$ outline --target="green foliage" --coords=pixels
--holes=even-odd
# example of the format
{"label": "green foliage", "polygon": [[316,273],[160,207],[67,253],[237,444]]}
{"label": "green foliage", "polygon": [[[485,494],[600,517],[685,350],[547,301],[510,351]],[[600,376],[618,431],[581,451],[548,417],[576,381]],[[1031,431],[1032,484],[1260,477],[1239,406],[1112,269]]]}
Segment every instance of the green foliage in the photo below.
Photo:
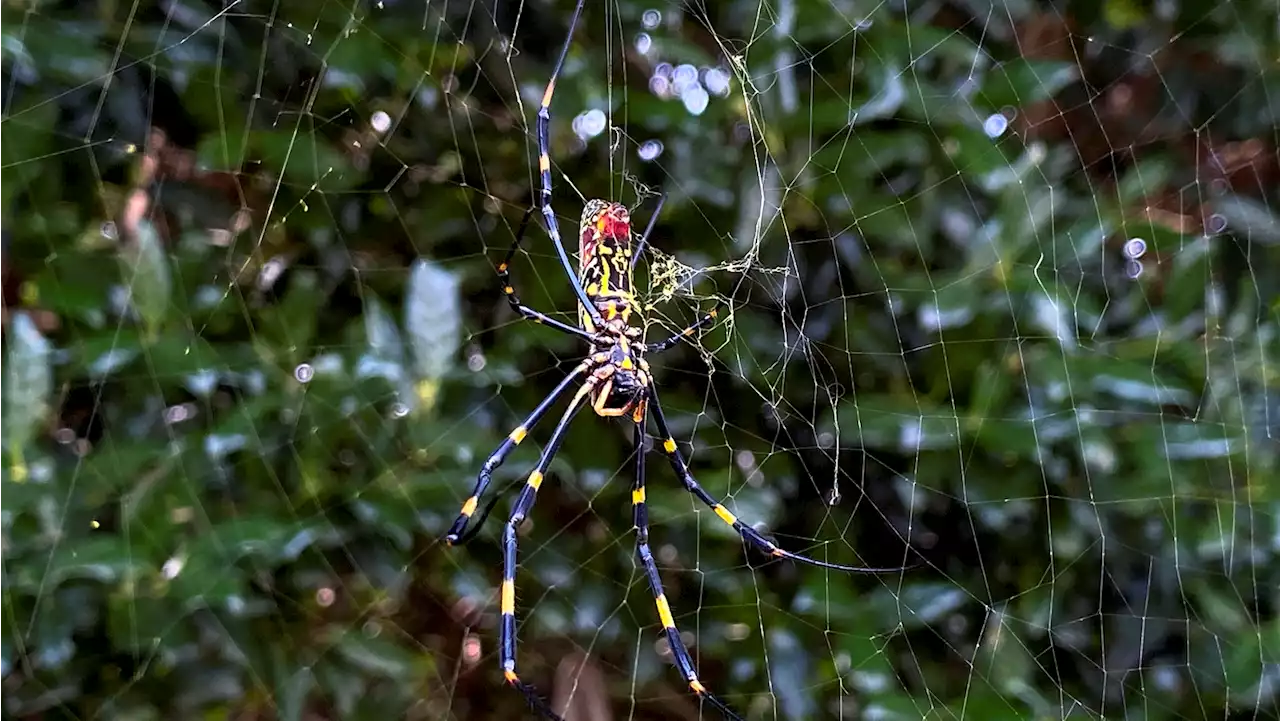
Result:
{"label": "green foliage", "polygon": [[[632,205],[642,228],[658,190],[669,194],[639,284],[652,290],[650,338],[685,326],[715,298],[727,303],[727,322],[651,362],[675,433],[705,488],[790,548],[832,561],[916,569],[870,577],[760,562],[651,455],[648,500],[666,590],[707,685],[748,718],[1254,718],[1277,714],[1280,653],[1280,373],[1280,153],[1275,146],[1280,78],[1274,2],[1125,2],[894,4],[787,0],[681,3],[589,3],[558,84],[551,135],[556,207],[572,253],[579,198],[609,194]],[[535,192],[533,121],[572,3],[204,2],[61,4],[29,0],[3,5],[2,219],[4,224],[3,699],[5,718],[530,718],[496,669],[497,522],[460,550],[439,543],[488,454],[582,355],[580,341],[513,316],[492,271]],[[629,431],[584,413],[571,430],[520,540],[520,674],[555,695],[601,693],[617,718],[695,718],[698,710],[668,662],[631,536]],[[573,323],[575,300],[543,232],[534,228],[512,269],[524,302]],[[648,85],[660,62],[715,67],[729,83],[699,114]],[[495,475],[496,490],[524,476],[553,422],[547,419]],[[585,109],[610,112],[608,129],[584,144],[570,129]],[[605,680],[575,686],[569,660],[585,650]],[[642,52],[636,40],[649,9],[662,12]],[[650,138],[665,148],[653,163],[636,159]]]}

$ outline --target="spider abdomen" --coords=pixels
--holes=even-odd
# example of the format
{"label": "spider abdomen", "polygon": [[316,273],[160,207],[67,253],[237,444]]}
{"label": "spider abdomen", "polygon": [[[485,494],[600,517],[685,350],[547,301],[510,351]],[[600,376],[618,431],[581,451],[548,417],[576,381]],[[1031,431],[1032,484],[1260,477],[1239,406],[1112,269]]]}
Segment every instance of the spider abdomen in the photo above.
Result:
{"label": "spider abdomen", "polygon": [[[620,319],[623,325],[631,324],[631,314],[635,304],[633,293],[632,243],[628,210],[623,204],[592,199],[585,206],[580,220],[579,271],[578,278],[602,319],[608,323]],[[579,322],[584,329],[590,332],[598,330],[588,310],[579,306]]]}

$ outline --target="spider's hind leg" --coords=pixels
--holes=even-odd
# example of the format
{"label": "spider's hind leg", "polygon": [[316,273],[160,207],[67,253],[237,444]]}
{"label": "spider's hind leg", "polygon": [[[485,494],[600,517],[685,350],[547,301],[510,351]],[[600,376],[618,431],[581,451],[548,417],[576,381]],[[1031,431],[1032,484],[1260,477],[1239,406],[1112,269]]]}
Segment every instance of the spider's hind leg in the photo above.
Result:
{"label": "spider's hind leg", "polygon": [[656,561],[650,547],[645,478],[644,420],[642,416],[634,423],[634,442],[636,457],[632,496],[634,525],[637,537],[637,555],[647,578],[675,665],[685,680],[690,690],[721,712],[723,716],[731,721],[743,720],[725,704],[707,690],[698,678],[692,657],[682,640],[663,587]]}
{"label": "spider's hind leg", "polygon": [[655,391],[651,386],[649,407],[653,413],[658,430],[663,438],[662,449],[673,469],[684,485],[686,490],[705,504],[724,522],[729,525],[747,542],[759,550],[773,557],[828,569],[850,573],[886,574],[903,572],[913,567],[909,565],[890,568],[877,568],[853,566],[823,561],[783,549],[764,537],[753,528],[743,523],[722,504],[709,494],[693,477],[669,429]]}
{"label": "spider's hind leg", "polygon": [[[493,472],[504,462],[508,454],[523,441],[529,430],[550,408],[560,394],[572,384],[591,367],[589,362],[583,362],[576,367],[539,404],[520,425],[516,427],[483,464],[471,495],[464,503],[460,512],[444,538],[445,542],[450,545],[459,545],[469,540],[475,533],[467,534],[466,530],[470,520],[476,511],[480,500],[491,481]],[[490,506],[481,517],[487,516]]]}
{"label": "spider's hind leg", "polygon": [[555,721],[564,721],[550,709],[532,685],[521,680],[516,673],[516,650],[517,644],[515,606],[515,578],[518,556],[517,528],[532,509],[545,472],[563,441],[571,420],[583,406],[583,400],[587,398],[595,384],[593,378],[589,378],[575,395],[557,425],[513,506],[510,516],[504,525],[502,538],[503,560],[503,579],[501,587],[499,654],[504,679],[523,694],[533,710]]}

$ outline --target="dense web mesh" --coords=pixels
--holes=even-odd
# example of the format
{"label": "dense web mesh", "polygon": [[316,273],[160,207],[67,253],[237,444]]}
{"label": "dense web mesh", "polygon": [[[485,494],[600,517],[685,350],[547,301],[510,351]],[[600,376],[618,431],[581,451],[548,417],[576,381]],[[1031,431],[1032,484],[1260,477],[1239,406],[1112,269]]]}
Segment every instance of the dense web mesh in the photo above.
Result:
{"label": "dense web mesh", "polygon": [[[628,204],[638,233],[666,197],[636,279],[649,341],[675,334],[718,303],[721,321],[651,361],[674,437],[700,483],[740,519],[783,547],[822,561],[909,570],[861,575],[768,561],[685,489],[654,445],[646,455],[652,540],[672,610],[706,687],[746,718],[1267,718],[1280,712],[1277,348],[1280,55],[1275,3],[873,3],[755,0],[743,3],[589,3],[550,106],[554,208],[572,256],[583,202],[603,197]],[[583,341],[512,314],[494,274],[538,188],[535,116],[574,9],[569,2],[131,2],[83,10],[48,2],[8,3],[4,9],[4,665],[6,717],[532,718],[497,666],[501,523],[565,405],[562,399],[495,474],[493,517],[460,549],[441,542],[488,455],[586,353]],[[518,668],[566,719],[713,718],[677,674],[634,545],[630,428],[587,412],[577,417],[520,534]],[[511,273],[522,300],[562,323],[577,323],[574,293],[536,214]]]}

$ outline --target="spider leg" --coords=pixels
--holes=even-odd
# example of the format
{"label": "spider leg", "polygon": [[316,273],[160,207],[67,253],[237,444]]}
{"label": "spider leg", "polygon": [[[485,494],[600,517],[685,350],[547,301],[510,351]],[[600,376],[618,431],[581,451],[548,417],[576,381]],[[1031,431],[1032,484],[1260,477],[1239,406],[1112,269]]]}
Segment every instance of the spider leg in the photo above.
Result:
{"label": "spider leg", "polygon": [[630,265],[633,270],[639,259],[643,253],[667,198],[667,196],[664,192],[659,198],[658,204],[651,216],[647,227],[634,248]]}
{"label": "spider leg", "polygon": [[547,412],[558,396],[585,372],[591,366],[587,360],[573,369],[543,400],[520,425],[516,427],[483,464],[471,495],[464,503],[458,516],[443,539],[450,545],[458,545],[469,540],[472,534],[464,536],[468,523],[475,512],[480,499],[490,483],[493,472],[504,462],[507,456],[525,437],[532,426]]}
{"label": "spider leg", "polygon": [[530,218],[536,208],[531,206],[522,217],[514,242],[501,263],[497,267],[500,281],[509,304],[516,313],[537,323],[543,324],[569,334],[578,336],[589,341],[593,340],[593,335],[576,326],[570,325],[550,317],[523,304],[516,293],[510,272],[510,264],[522,241]]}
{"label": "spider leg", "polygon": [[561,445],[571,420],[582,407],[585,399],[595,384],[594,377],[588,379],[574,396],[543,450],[538,462],[516,500],[510,515],[504,526],[502,538],[503,558],[503,578],[501,590],[500,660],[505,680],[523,694],[532,708],[542,715],[555,721],[564,721],[561,717],[553,712],[539,695],[533,685],[521,681],[515,671],[516,648],[515,577],[517,562],[517,527],[527,516],[533,506],[545,472]]}
{"label": "spider leg", "polygon": [[478,515],[474,517],[474,524],[454,540],[445,539],[449,546],[461,546],[471,542],[474,538],[478,536],[488,518],[496,506],[503,498],[508,496],[521,482],[517,479],[509,483],[500,490],[489,501]]}
{"label": "spider leg", "polygon": [[818,560],[804,555],[784,550],[741,521],[706,491],[694,478],[680,452],[667,424],[653,385],[649,390],[650,405],[660,434],[663,438],[662,449],[676,474],[680,477],[686,489],[706,505],[723,521],[730,526],[746,541],[761,551],[772,556],[818,567],[851,573],[897,573],[907,571],[911,566],[891,568],[875,568],[852,566]]}
{"label": "spider leg", "polygon": [[647,353],[653,354],[663,352],[676,344],[681,340],[695,334],[699,329],[712,323],[718,316],[719,308],[721,304],[717,302],[716,306],[696,322],[673,336],[657,343],[648,346]]}
{"label": "spider leg", "polygon": [[634,441],[636,452],[636,460],[632,494],[634,524],[637,536],[637,554],[646,574],[676,667],[686,681],[691,691],[717,709],[730,721],[743,721],[741,717],[707,690],[698,679],[691,655],[683,643],[662,585],[657,565],[649,544],[649,527],[646,502],[645,472],[644,421],[640,420],[634,425]]}
{"label": "spider leg", "polygon": [[536,128],[539,151],[538,163],[541,182],[540,206],[548,232],[558,253],[560,261],[580,302],[597,328],[605,326],[600,313],[585,291],[574,270],[563,243],[551,202],[552,190],[549,149],[550,137],[550,106],[557,80],[571,44],[574,32],[586,0],[578,0],[572,16],[565,42],[545,90],[537,116]]}

